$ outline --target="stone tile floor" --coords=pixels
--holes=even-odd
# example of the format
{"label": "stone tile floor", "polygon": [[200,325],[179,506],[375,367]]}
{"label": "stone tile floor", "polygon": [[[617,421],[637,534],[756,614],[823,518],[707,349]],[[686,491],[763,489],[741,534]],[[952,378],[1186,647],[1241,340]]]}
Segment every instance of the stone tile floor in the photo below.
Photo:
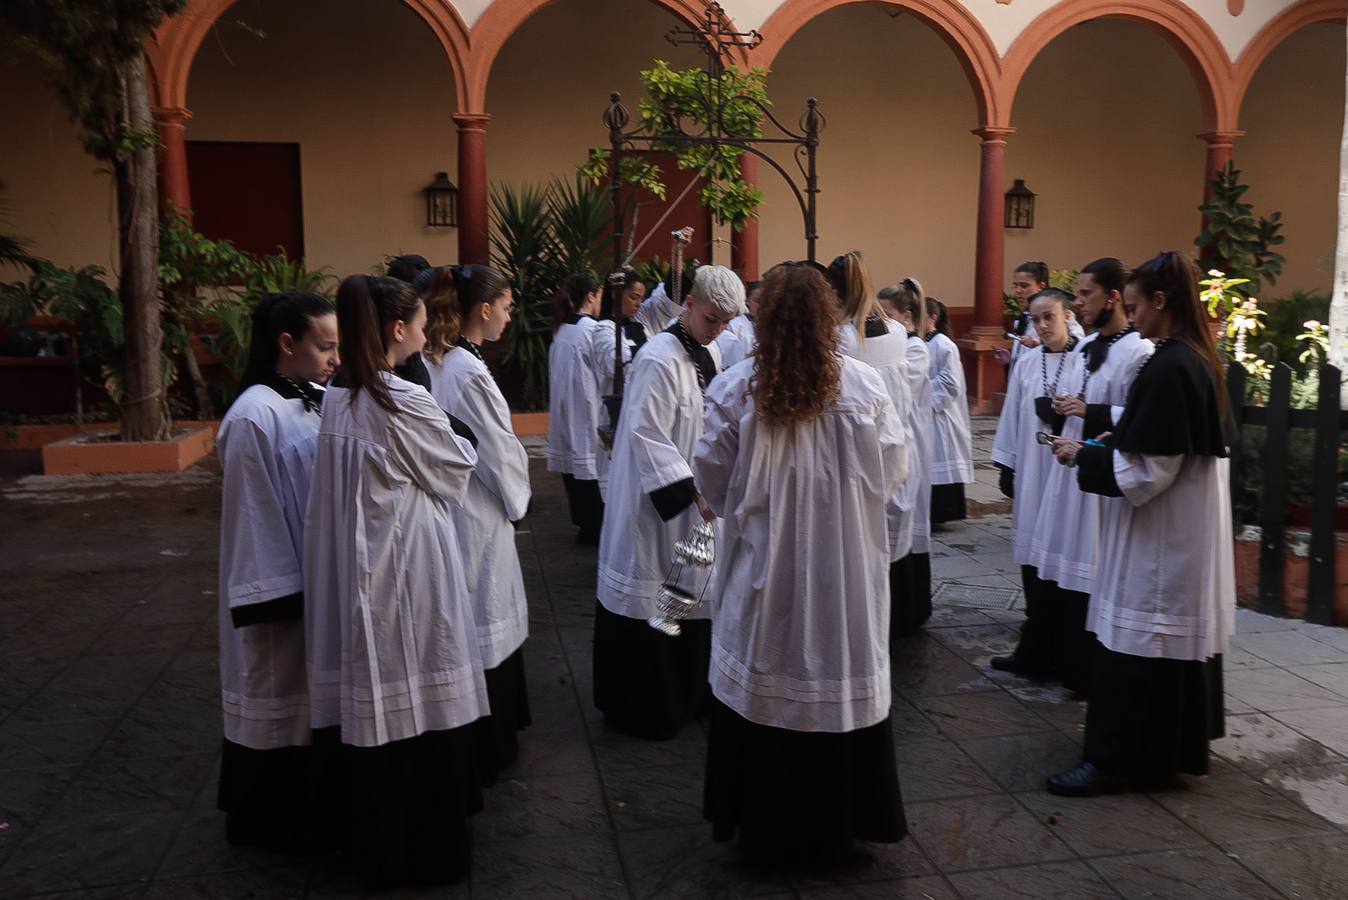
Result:
{"label": "stone tile floor", "polygon": [[[853,862],[837,870],[762,870],[741,864],[733,846],[715,844],[699,815],[704,736],[695,726],[670,743],[645,743],[607,731],[589,702],[594,553],[573,544],[560,485],[535,460],[536,512],[520,538],[533,618],[526,659],[536,723],[523,735],[523,756],[477,817],[474,868],[465,885],[390,894],[396,897],[990,897],[1348,897],[1348,632],[1239,612],[1239,634],[1227,664],[1228,737],[1217,743],[1213,773],[1171,793],[1063,801],[1042,791],[1043,776],[1076,760],[1084,709],[1058,691],[989,672],[986,659],[1011,647],[1022,616],[1005,515],[996,512],[995,473],[982,469],[969,495],[981,517],[939,532],[933,571],[941,584],[931,625],[895,653],[893,724],[912,835],[898,846],[862,846]],[[213,804],[219,742],[215,593],[219,468],[211,460],[175,477],[87,479],[0,478],[0,897],[352,897],[362,890],[335,866],[230,847]]]}

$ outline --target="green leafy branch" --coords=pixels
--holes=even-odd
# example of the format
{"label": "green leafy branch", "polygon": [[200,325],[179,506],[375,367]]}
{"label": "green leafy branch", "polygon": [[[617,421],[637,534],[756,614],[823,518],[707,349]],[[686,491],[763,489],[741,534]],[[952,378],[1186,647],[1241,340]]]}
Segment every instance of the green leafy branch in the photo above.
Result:
{"label": "green leafy branch", "polygon": [[[698,200],[720,223],[741,231],[749,220],[756,217],[763,193],[743,180],[741,164],[744,148],[718,141],[688,143],[677,139],[680,134],[692,134],[748,143],[762,136],[763,109],[771,105],[766,88],[767,68],[757,67],[744,71],[732,67],[714,75],[700,68],[674,70],[665,60],[655,60],[653,66],[639,73],[647,95],[638,102],[637,115],[641,131],[656,138],[651,145],[654,150],[673,153],[678,170],[694,172],[704,180]],[[620,177],[625,183],[640,186],[664,201],[669,193],[658,166],[638,156],[624,156],[620,163]],[[610,150],[594,150],[579,171],[595,185],[607,177]]]}

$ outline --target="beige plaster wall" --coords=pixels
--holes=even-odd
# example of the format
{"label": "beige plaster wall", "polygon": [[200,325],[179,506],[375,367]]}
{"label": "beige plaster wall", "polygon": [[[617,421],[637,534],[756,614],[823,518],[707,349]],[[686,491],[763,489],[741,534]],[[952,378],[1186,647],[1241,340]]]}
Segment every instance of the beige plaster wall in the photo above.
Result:
{"label": "beige plaster wall", "polygon": [[[386,251],[420,252],[436,261],[454,260],[457,234],[424,228],[419,190],[437,169],[456,171],[451,68],[427,27],[398,0],[240,0],[204,44],[189,85],[189,139],[300,141],[308,261],[343,273],[368,270]],[[972,303],[978,164],[975,103],[966,78],[949,47],[916,18],[857,3],[810,22],[782,51],[769,84],[780,114],[793,122],[810,94],[818,96],[828,119],[820,156],[820,256],[862,248],[879,284],[912,273],[955,307]],[[1105,253],[1137,261],[1166,246],[1188,249],[1197,230],[1203,159],[1197,96],[1187,69],[1163,39],[1137,23],[1105,21],[1074,28],[1049,46],[1027,74],[1016,104],[1005,175],[1025,178],[1040,195],[1038,228],[1007,239],[1007,266],[1031,257],[1072,268]],[[600,118],[609,90],[617,86],[635,106],[639,69],[658,55],[691,66],[700,56],[664,42],[674,17],[646,0],[562,0],[533,16],[503,48],[489,84],[488,168],[492,181],[523,182],[570,174],[589,148],[606,140]],[[1317,25],[1277,50],[1259,74],[1246,103],[1237,153],[1261,209],[1282,209],[1288,222],[1287,273],[1277,289],[1326,288],[1334,235],[1338,132],[1342,119],[1342,28]],[[114,265],[115,245],[111,184],[81,148],[34,61],[0,50],[0,123],[0,169],[10,188],[12,231],[35,238],[37,252],[63,263]],[[763,166],[762,264],[805,254],[798,209],[774,173]]]}
{"label": "beige plaster wall", "polygon": [[457,259],[457,231],[427,228],[421,191],[437,171],[448,171],[456,181],[455,91],[451,67],[434,35],[414,12],[397,0],[288,0],[284,3],[240,0],[203,44],[190,76],[188,100],[194,115],[187,128],[188,139],[300,142],[306,256],[309,264],[329,266],[340,275],[367,271],[388,252],[420,253],[437,264]]}
{"label": "beige plaster wall", "polygon": [[1265,293],[1272,297],[1283,297],[1297,289],[1327,293],[1332,284],[1336,229],[1339,143],[1343,124],[1345,53],[1343,26],[1324,24],[1303,29],[1274,50],[1254,79],[1242,109],[1241,126],[1249,135],[1236,143],[1235,160],[1251,188],[1247,196],[1259,215],[1281,210],[1285,223],[1286,244],[1281,248],[1287,258],[1283,276]]}
{"label": "beige plaster wall", "polygon": [[[979,142],[969,131],[978,124],[973,92],[955,56],[934,31],[910,15],[894,17],[880,7],[856,5],[829,12],[802,28],[779,54],[769,82],[770,93],[783,121],[794,125],[810,95],[816,96],[827,121],[820,143],[819,256],[824,263],[842,251],[862,250],[877,287],[911,274],[921,280],[929,292],[958,307],[972,304]],[[799,207],[778,175],[761,165],[765,203],[762,210],[761,255],[764,268],[784,258],[804,258],[805,250]],[[796,171],[790,159],[781,158],[789,171]]]}
{"label": "beige plaster wall", "polygon": [[[65,111],[47,84],[44,68],[39,61],[5,46],[0,37],[0,134],[0,179],[6,183],[10,209],[1,229],[33,240],[33,251],[62,265],[80,266],[97,264],[113,272],[117,255],[115,193],[112,177],[95,172],[103,166],[82,150]],[[18,272],[0,267],[0,281],[19,279]]]}
{"label": "beige plaster wall", "polygon": [[[635,122],[637,102],[642,95],[639,72],[658,57],[681,69],[702,64],[704,57],[692,48],[671,46],[664,35],[681,23],[655,3],[644,0],[562,0],[536,13],[517,30],[498,55],[488,81],[487,110],[492,115],[487,138],[489,180],[494,184],[544,183],[554,176],[571,179],[591,148],[608,146],[608,133],[601,120],[612,90],[620,90]],[[668,257],[668,238],[656,243],[656,252]],[[644,234],[648,227],[639,221],[638,232]],[[672,222],[662,229],[666,232],[679,225]]]}
{"label": "beige plaster wall", "polygon": [[1074,28],[1049,45],[1026,73],[1012,116],[1018,132],[1011,137],[1007,155],[1007,179],[1023,178],[1038,195],[1036,228],[1026,231],[1009,231],[1006,242],[1007,277],[1015,265],[1028,259],[1044,259],[1054,268],[1079,268],[1096,257],[1116,256],[1133,265],[1164,249],[1191,251],[1201,223],[1197,207],[1203,197],[1204,147],[1195,136],[1203,128],[1197,91],[1186,65],[1161,37],[1139,23],[1099,20]]}

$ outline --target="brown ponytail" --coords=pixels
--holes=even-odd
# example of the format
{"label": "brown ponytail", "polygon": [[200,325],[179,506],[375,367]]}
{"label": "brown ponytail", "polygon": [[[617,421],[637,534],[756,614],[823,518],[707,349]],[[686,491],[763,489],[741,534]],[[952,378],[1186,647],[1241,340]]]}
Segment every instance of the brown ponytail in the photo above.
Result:
{"label": "brown ponytail", "polygon": [[336,300],[342,360],[342,378],[346,387],[353,391],[353,402],[361,390],[367,391],[381,407],[391,412],[398,411],[381,373],[392,369],[387,360],[387,341],[385,325],[398,321],[410,321],[422,303],[410,285],[387,277],[352,275],[343,280],[338,290]]}
{"label": "brown ponytail", "polygon": [[885,318],[884,310],[873,290],[869,274],[860,251],[851,251],[834,259],[828,268],[828,277],[838,296],[843,320],[852,324],[856,330],[859,344],[865,342],[865,323],[869,317]]}
{"label": "brown ponytail", "polygon": [[464,318],[479,304],[493,302],[509,290],[510,285],[502,274],[493,268],[480,265],[438,267],[420,295],[427,308],[426,344],[423,353],[438,365],[443,359],[444,355],[456,345],[461,335]]}
{"label": "brown ponytail", "polygon": [[574,273],[565,280],[553,298],[554,311],[552,329],[554,333],[563,325],[568,317],[576,315],[585,302],[587,297],[599,289],[598,281],[583,273]]}
{"label": "brown ponytail", "polygon": [[1136,286],[1149,300],[1156,292],[1166,296],[1166,314],[1171,324],[1171,338],[1187,345],[1203,359],[1212,373],[1222,411],[1226,415],[1228,402],[1224,376],[1224,367],[1208,326],[1209,319],[1201,303],[1198,284],[1199,272],[1192,260],[1178,251],[1162,251],[1155,258],[1134,269],[1126,283]]}

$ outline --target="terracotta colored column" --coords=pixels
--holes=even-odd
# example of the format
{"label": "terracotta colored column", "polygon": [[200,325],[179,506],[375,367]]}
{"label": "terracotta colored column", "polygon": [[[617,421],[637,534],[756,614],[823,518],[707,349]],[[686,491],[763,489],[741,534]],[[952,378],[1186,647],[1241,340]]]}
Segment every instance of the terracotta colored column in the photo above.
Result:
{"label": "terracotta colored column", "polygon": [[489,232],[487,180],[485,148],[486,125],[491,117],[484,113],[462,113],[452,116],[458,130],[458,200],[459,262],[465,264],[485,264],[489,262]]}
{"label": "terracotta colored column", "polygon": [[[741,277],[747,282],[757,281],[760,276],[759,243],[759,219],[751,218],[746,222],[743,231],[732,232],[731,240],[732,258],[732,267],[741,273]],[[741,174],[744,181],[753,188],[758,186],[759,158],[746,152],[741,158]]]}
{"label": "terracotta colored column", "polygon": [[998,412],[1006,374],[994,356],[995,351],[1008,345],[1004,336],[1003,307],[1004,283],[1004,196],[1005,186],[1004,159],[1007,139],[1015,129],[1002,126],[987,126],[972,131],[981,141],[980,179],[975,266],[974,326],[957,342],[962,349],[971,389],[969,395],[971,411],[978,415]]}
{"label": "terracotta colored column", "polygon": [[[1204,204],[1212,198],[1211,183],[1220,171],[1232,160],[1234,143],[1236,139],[1245,135],[1244,131],[1224,130],[1200,132],[1197,137],[1205,143],[1205,166],[1202,196]],[[1203,248],[1200,252],[1200,262],[1205,270],[1210,267],[1210,260],[1213,254],[1212,248]],[[1201,217],[1201,230],[1206,231],[1208,224],[1207,215]]]}
{"label": "terracotta colored column", "polygon": [[179,107],[154,107],[153,112],[161,144],[159,155],[159,176],[160,208],[166,211],[171,207],[190,218],[191,208],[189,179],[185,143],[185,122],[192,117],[190,111]]}
{"label": "terracotta colored column", "polygon": [[1233,150],[1235,139],[1245,136],[1246,132],[1231,130],[1215,130],[1198,133],[1197,137],[1205,143],[1206,154],[1203,198],[1205,202],[1210,196],[1210,183],[1217,174],[1233,157]]}

